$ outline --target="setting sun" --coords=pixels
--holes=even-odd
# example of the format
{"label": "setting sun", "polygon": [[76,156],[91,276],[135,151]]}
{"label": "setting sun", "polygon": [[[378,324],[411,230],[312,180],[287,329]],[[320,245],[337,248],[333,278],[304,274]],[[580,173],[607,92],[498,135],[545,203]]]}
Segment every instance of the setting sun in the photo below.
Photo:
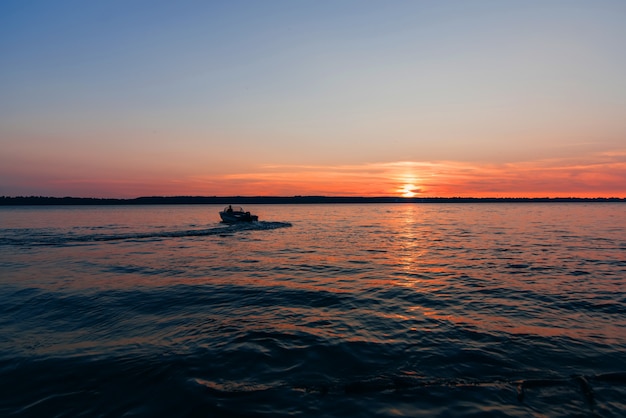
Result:
{"label": "setting sun", "polygon": [[405,184],[400,190],[402,196],[408,198],[416,196],[417,192],[416,193],[418,187],[413,184]]}

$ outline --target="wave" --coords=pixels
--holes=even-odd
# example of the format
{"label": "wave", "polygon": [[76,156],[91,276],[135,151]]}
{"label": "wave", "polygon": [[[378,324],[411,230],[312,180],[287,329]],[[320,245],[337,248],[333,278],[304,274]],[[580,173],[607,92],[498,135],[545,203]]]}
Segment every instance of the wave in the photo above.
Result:
{"label": "wave", "polygon": [[[493,386],[511,385],[515,387],[519,401],[523,401],[525,395],[528,390],[550,387],[566,386],[571,388],[578,386],[582,394],[588,401],[592,402],[594,397],[592,387],[593,383],[613,385],[626,385],[626,371],[614,372],[592,375],[573,374],[567,377],[524,379],[513,380],[507,379],[461,379],[429,378],[421,376],[399,375],[380,376],[367,379],[351,381],[341,384],[296,385],[293,389],[301,389],[307,392],[325,394],[329,393],[362,394],[379,392],[408,390],[420,388],[445,387],[459,388]],[[198,384],[206,384],[206,382],[198,382]]]}
{"label": "wave", "polygon": [[[410,372],[385,374],[353,380],[349,378],[312,383],[304,382],[283,375],[268,381],[260,381],[252,377],[240,380],[223,379],[216,375],[211,360],[205,357],[159,355],[155,353],[139,357],[124,355],[100,357],[44,358],[20,357],[9,360],[0,359],[1,382],[4,398],[0,405],[0,413],[18,416],[64,416],[86,414],[93,416],[293,416],[296,410],[299,416],[345,416],[352,411],[352,416],[399,416],[407,416],[418,407],[422,416],[483,416],[486,408],[498,416],[620,416],[623,411],[623,387],[626,383],[626,373],[621,371],[598,374],[579,374],[529,379],[455,379],[416,375]],[[373,413],[380,407],[388,407],[397,413]]]}
{"label": "wave", "polygon": [[212,236],[221,235],[225,236],[248,231],[265,231],[293,226],[287,222],[276,222],[260,221],[256,222],[224,225],[203,229],[160,230],[152,231],[141,231],[121,233],[75,234],[69,233],[65,231],[60,233],[46,229],[34,229],[4,230],[0,242],[0,246],[52,246],[81,244],[98,242],[178,238]]}

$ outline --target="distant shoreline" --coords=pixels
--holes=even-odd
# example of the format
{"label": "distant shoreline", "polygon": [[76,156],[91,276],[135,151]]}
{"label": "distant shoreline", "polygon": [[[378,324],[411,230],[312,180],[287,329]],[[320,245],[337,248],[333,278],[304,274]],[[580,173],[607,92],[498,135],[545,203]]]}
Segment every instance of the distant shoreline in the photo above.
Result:
{"label": "distant shoreline", "polygon": [[613,197],[609,198],[578,198],[574,197],[560,198],[482,198],[460,197],[445,198],[431,197],[414,197],[410,198],[400,197],[387,197],[297,196],[288,197],[274,196],[242,196],[220,197],[216,196],[204,197],[200,196],[142,197],[126,199],[106,198],[95,198],[22,196],[14,197],[0,196],[0,206],[88,205],[160,205],[203,204],[320,204],[391,203],[551,203],[582,202],[586,203],[601,202],[626,202],[626,198]]}

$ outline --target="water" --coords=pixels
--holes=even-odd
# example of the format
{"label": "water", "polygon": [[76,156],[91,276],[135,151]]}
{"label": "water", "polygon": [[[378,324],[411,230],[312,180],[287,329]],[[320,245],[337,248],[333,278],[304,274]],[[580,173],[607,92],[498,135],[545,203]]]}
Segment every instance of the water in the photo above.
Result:
{"label": "water", "polygon": [[308,417],[489,416],[516,417],[625,416],[626,407],[626,206],[619,203],[517,204],[263,205],[245,208],[260,216],[260,223],[229,226],[219,223],[218,206],[0,207],[0,416],[19,417],[173,417]]}

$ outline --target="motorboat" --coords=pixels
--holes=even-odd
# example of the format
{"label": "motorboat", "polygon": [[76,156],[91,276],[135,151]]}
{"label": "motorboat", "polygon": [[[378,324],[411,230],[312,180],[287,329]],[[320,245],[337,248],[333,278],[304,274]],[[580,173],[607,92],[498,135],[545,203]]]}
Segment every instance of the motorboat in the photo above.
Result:
{"label": "motorboat", "polygon": [[229,205],[223,209],[225,210],[218,212],[223,222],[228,223],[250,222],[257,221],[259,216],[253,215],[249,212],[244,211],[243,207]]}

